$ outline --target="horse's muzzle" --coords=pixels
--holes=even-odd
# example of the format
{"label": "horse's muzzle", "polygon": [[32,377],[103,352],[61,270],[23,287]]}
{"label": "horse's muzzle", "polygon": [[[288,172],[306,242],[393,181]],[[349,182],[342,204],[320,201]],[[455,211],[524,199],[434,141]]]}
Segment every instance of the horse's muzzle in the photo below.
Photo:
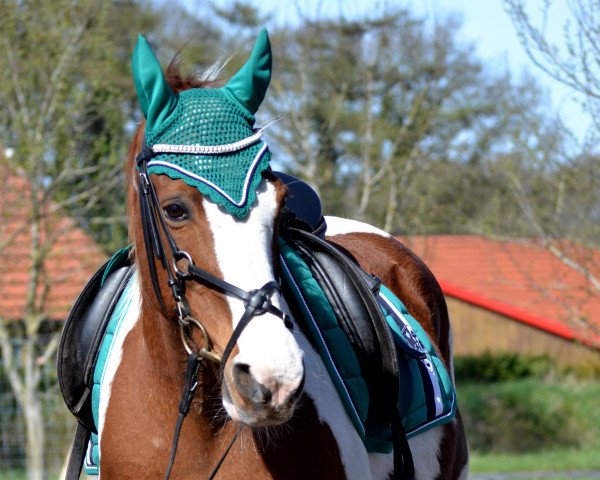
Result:
{"label": "horse's muzzle", "polygon": [[253,373],[251,366],[245,363],[234,361],[229,374],[226,374],[223,386],[224,406],[233,419],[244,423],[250,426],[260,426],[275,425],[283,423],[290,419],[293,414],[296,404],[303,391],[305,377],[303,367],[301,375],[291,381],[282,381],[273,376],[265,376],[259,377]]}

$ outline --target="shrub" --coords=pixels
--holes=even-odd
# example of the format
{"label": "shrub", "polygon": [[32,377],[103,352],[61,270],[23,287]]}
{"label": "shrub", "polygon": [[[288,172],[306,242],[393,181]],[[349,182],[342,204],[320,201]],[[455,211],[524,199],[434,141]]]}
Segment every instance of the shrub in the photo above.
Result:
{"label": "shrub", "polygon": [[573,400],[561,390],[562,386],[541,386],[539,382],[531,381],[520,381],[503,384],[481,386],[473,385],[459,389],[459,402],[471,448],[481,452],[514,453],[532,452],[555,447],[578,447],[585,441],[584,429],[577,420]]}
{"label": "shrub", "polygon": [[509,352],[487,352],[477,355],[456,357],[454,360],[455,376],[458,384],[472,382],[480,383],[501,382],[522,379],[530,377],[543,377],[556,370],[553,360],[548,355],[538,356],[527,356]]}

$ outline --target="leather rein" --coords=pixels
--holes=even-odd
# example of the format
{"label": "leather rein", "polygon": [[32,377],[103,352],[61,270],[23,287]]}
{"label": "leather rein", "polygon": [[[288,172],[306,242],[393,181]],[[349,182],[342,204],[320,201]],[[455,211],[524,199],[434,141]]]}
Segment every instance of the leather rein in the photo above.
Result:
{"label": "leather rein", "polygon": [[[178,247],[169,230],[154,187],[147,171],[147,162],[157,154],[151,147],[144,147],[136,159],[139,176],[139,194],[142,227],[145,247],[153,288],[156,296],[166,317],[171,317],[164,302],[157,273],[156,265],[158,261],[168,276],[167,283],[176,305],[176,314],[183,346],[188,354],[184,388],[179,406],[179,414],[174,433],[170,459],[165,475],[165,480],[169,478],[175,459],[179,436],[184,419],[189,411],[195,392],[200,365],[207,361],[219,363],[219,380],[223,382],[225,365],[236,343],[243,331],[252,319],[268,312],[282,319],[288,329],[293,329],[290,317],[271,302],[272,294],[282,291],[279,282],[271,281],[256,290],[247,291],[228,282],[195,265],[191,255]],[[217,353],[214,349],[209,334],[201,322],[192,316],[189,303],[185,295],[186,282],[195,281],[221,293],[241,300],[246,307],[222,354]],[[238,436],[242,427],[240,427],[208,478],[213,479]],[[201,332],[205,345],[199,346],[192,342],[190,332],[195,326]],[[161,232],[168,246],[169,256],[161,238]]]}

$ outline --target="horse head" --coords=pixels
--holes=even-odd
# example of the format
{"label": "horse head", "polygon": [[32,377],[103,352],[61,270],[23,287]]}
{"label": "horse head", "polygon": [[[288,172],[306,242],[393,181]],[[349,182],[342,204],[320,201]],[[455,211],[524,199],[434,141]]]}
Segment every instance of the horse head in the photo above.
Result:
{"label": "horse head", "polygon": [[166,77],[145,38],[139,36],[132,60],[134,82],[145,121],[140,127],[130,150],[130,174],[129,217],[142,295],[141,316],[146,323],[144,327],[145,345],[166,368],[173,357],[174,375],[180,382],[186,351],[200,355],[205,373],[202,383],[206,391],[215,391],[208,379],[221,380],[222,404],[231,418],[251,426],[278,424],[290,419],[304,379],[303,354],[293,336],[274,271],[276,222],[285,196],[285,187],[269,170],[270,151],[261,140],[262,130],[254,128],[254,115],[263,99],[270,80],[271,52],[267,33],[263,29],[247,62],[224,86],[217,86],[213,81],[185,80],[170,68]]}

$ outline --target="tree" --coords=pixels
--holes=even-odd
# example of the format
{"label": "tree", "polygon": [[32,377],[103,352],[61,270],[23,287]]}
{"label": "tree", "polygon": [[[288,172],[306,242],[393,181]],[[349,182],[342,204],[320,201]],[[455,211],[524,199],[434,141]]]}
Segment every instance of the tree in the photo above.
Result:
{"label": "tree", "polygon": [[[591,141],[589,145],[567,147],[568,143],[552,141],[554,148],[551,155],[540,159],[541,148],[528,148],[524,157],[530,168],[520,165],[518,170],[512,170],[509,179],[510,189],[535,234],[552,254],[589,280],[589,295],[600,296],[600,273],[597,268],[596,256],[590,253],[600,247],[600,159],[594,142],[597,138],[600,125],[600,45],[598,37],[600,26],[600,2],[596,0],[576,0],[561,2],[544,1],[539,11],[541,22],[535,22],[524,2],[520,0],[504,0],[504,5],[516,28],[521,42],[533,63],[549,76],[583,95],[585,107],[594,120],[595,129],[589,132]],[[568,16],[557,19],[563,26],[562,41],[552,42],[547,28],[554,20],[559,6],[567,6]],[[567,131],[563,128],[553,136],[565,138]]]}
{"label": "tree", "polygon": [[[3,172],[26,179],[17,197],[19,208],[15,208],[15,194],[2,190],[14,201],[2,203],[2,226],[13,226],[0,232],[0,247],[6,252],[25,230],[29,244],[27,258],[21,259],[20,267],[26,271],[28,286],[21,319],[10,318],[0,311],[0,347],[5,371],[18,403],[24,413],[27,441],[26,450],[28,479],[44,479],[44,432],[38,392],[44,364],[54,357],[57,341],[57,333],[48,341],[41,341],[49,316],[47,300],[51,279],[45,274],[48,258],[57,239],[77,224],[73,222],[56,222],[57,215],[69,215],[102,238],[119,237],[119,245],[124,241],[124,200],[116,207],[115,199],[123,199],[122,165],[125,149],[125,125],[133,95],[128,70],[129,53],[134,33],[154,20],[134,2],[118,2],[90,0],[46,2],[39,0],[1,0],[0,39],[0,73],[0,148],[11,152],[10,158],[2,158]],[[12,349],[16,338],[21,342],[19,350]]]}
{"label": "tree", "polygon": [[[275,30],[273,40],[277,63],[267,106],[272,116],[285,115],[269,129],[274,151],[283,157],[284,165],[314,186],[323,199],[327,212],[361,219],[395,232],[426,233],[465,230],[466,225],[483,207],[484,186],[475,180],[481,176],[485,158],[508,141],[505,128],[540,99],[534,81],[516,85],[506,74],[490,75],[474,55],[471,46],[459,44],[455,35],[460,25],[452,18],[440,19],[433,27],[403,10],[390,10],[379,15],[350,21],[346,19],[304,21],[298,26]],[[465,192],[465,181],[470,180],[471,191]]]}
{"label": "tree", "polygon": [[[585,107],[592,117],[596,127],[596,136],[600,125],[600,43],[597,38],[600,27],[600,0],[543,1],[536,16],[531,16],[530,4],[522,0],[503,0],[504,6],[516,29],[520,40],[534,64],[551,77],[584,95]],[[553,41],[549,29],[557,29],[555,21],[562,25],[562,41]],[[561,7],[566,7],[566,16]],[[541,19],[538,23],[533,18]]]}

